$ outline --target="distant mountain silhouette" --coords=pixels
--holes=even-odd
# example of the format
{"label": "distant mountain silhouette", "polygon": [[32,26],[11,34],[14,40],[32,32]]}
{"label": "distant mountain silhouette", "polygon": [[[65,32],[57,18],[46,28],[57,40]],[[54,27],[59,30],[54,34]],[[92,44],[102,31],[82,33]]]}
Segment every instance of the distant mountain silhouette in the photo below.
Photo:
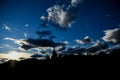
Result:
{"label": "distant mountain silhouette", "polygon": [[[114,71],[118,71],[118,69],[120,62],[120,49],[116,49],[118,50],[114,50],[110,55],[107,55],[103,53],[101,53],[101,55],[90,56],[78,55],[64,55],[64,57],[61,57],[57,56],[55,50],[54,52],[54,56],[50,59],[51,58],[47,58],[44,60],[38,60],[34,58],[24,60],[20,61],[11,60],[5,63],[1,64],[0,65],[0,71],[2,75],[20,75],[29,75],[29,77],[34,76],[36,79],[37,77],[45,79],[46,78],[53,79],[57,80],[58,76],[59,78],[68,77],[73,77],[73,75],[78,76],[80,79],[79,74],[82,73],[80,74],[92,75],[91,72],[95,72],[93,74],[99,73],[102,72],[101,77],[104,74],[104,75],[108,73],[112,70]],[[113,66],[115,67],[112,67]],[[104,73],[103,72],[104,70]]]}

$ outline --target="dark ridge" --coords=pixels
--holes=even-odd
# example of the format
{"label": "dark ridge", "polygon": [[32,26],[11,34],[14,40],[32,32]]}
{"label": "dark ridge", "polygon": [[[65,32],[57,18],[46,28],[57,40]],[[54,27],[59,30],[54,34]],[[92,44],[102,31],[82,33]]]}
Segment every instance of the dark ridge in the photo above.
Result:
{"label": "dark ridge", "polygon": [[36,80],[38,76],[41,79],[46,79],[46,78],[58,80],[56,79],[60,78],[65,79],[62,77],[72,77],[76,79],[77,78],[81,78],[83,74],[84,75],[88,76],[91,75],[96,75],[100,74],[101,77],[103,77],[108,74],[114,74],[110,72],[112,71],[117,72],[120,70],[119,68],[120,60],[120,50],[115,50],[109,55],[104,54],[104,53],[100,55],[91,56],[77,55],[66,55],[63,57],[57,57],[54,55],[55,56],[51,58],[53,59],[49,59],[49,58],[45,60],[38,60],[33,58],[20,61],[11,60],[5,63],[1,64],[0,65],[0,69],[1,75],[8,75],[15,76],[13,75],[20,76],[20,75],[23,76],[34,77]]}

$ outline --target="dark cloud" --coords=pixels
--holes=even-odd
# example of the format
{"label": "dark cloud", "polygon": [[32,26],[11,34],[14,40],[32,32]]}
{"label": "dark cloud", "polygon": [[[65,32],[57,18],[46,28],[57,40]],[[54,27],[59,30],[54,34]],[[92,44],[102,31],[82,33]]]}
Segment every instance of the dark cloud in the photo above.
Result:
{"label": "dark cloud", "polygon": [[32,48],[43,47],[51,47],[64,46],[67,44],[63,42],[57,42],[59,43],[52,41],[54,40],[44,39],[34,39],[30,38],[26,40],[24,39],[20,39],[8,38],[4,38],[4,40],[8,40],[12,41],[16,44],[17,44],[22,48],[26,50],[28,50]]}
{"label": "dark cloud", "polygon": [[22,48],[26,50],[30,49],[35,47],[35,46],[23,44],[21,47]]}
{"label": "dark cloud", "polygon": [[[50,23],[56,27],[60,26],[60,28],[66,28],[70,27],[73,22],[77,16],[79,8],[80,2],[80,0],[71,0],[71,4],[67,7],[58,5],[55,5],[47,9],[47,16],[41,16],[41,19],[43,22],[42,26],[45,22],[46,25],[46,21],[48,23]],[[57,25],[59,26],[56,26]]]}
{"label": "dark cloud", "polygon": [[120,42],[120,28],[114,28],[116,29],[111,29],[103,31],[105,32],[105,36],[103,38],[104,41],[108,42],[115,43],[119,44]]}
{"label": "dark cloud", "polygon": [[84,48],[77,47],[75,48],[68,48],[67,52],[65,53],[74,54],[81,54],[87,50]]}
{"label": "dark cloud", "polygon": [[45,37],[51,35],[51,31],[47,30],[45,31],[36,31],[36,34],[38,34],[40,38]]}
{"label": "dark cloud", "polygon": [[94,53],[101,50],[106,49],[108,48],[108,44],[104,42],[96,42],[93,46],[87,49],[87,52]]}
{"label": "dark cloud", "polygon": [[94,45],[88,48],[84,48],[78,47],[68,48],[68,50],[66,51],[64,51],[64,53],[75,54],[79,54],[88,55],[92,55],[92,54],[96,55],[100,53],[101,52],[105,52],[106,51],[108,47],[107,43],[103,42],[98,42],[98,41],[94,44],[92,44]]}
{"label": "dark cloud", "polygon": [[54,47],[61,46],[65,46],[65,44],[63,43],[57,43],[53,41],[46,39],[28,39],[26,40],[25,40],[27,44],[23,44],[21,47],[27,50],[28,49],[34,48],[37,47]]}
{"label": "dark cloud", "polygon": [[50,35],[49,40],[52,40],[57,37],[55,36],[51,36]]}

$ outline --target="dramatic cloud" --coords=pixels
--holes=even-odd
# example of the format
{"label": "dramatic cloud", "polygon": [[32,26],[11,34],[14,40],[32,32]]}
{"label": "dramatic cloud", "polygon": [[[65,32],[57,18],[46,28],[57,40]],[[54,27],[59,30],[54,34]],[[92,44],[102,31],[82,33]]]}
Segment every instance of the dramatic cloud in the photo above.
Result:
{"label": "dramatic cloud", "polygon": [[79,44],[86,44],[91,42],[91,38],[88,36],[87,36],[82,40],[77,39],[76,42]]}
{"label": "dramatic cloud", "polygon": [[54,47],[61,46],[65,46],[67,44],[61,43],[57,43],[47,39],[26,39],[28,40],[24,40],[29,44],[23,44],[21,47],[27,50],[28,49],[34,48],[37,47]]}
{"label": "dramatic cloud", "polygon": [[4,40],[8,40],[12,41],[16,44],[20,45],[20,47],[26,50],[28,50],[32,48],[43,47],[54,47],[61,46],[65,46],[66,44],[62,42],[63,43],[57,43],[51,40],[47,39],[32,39],[30,38],[26,40],[22,39],[17,40],[19,39],[9,38],[4,38]]}
{"label": "dramatic cloud", "polygon": [[72,0],[70,5],[68,7],[57,5],[55,5],[47,9],[47,16],[42,16],[40,17],[42,21],[43,19],[44,23],[47,22],[49,22],[53,25],[58,25],[63,28],[65,28],[70,27],[73,22],[77,16],[77,15],[79,8],[80,0]]}
{"label": "dramatic cloud", "polygon": [[108,47],[108,46],[105,42],[101,42],[97,41],[93,46],[87,49],[88,54],[90,51],[90,53],[94,53],[101,50],[109,48]]}
{"label": "dramatic cloud", "polygon": [[3,29],[10,31],[11,31],[11,28],[5,24],[3,24]]}
{"label": "dramatic cloud", "polygon": [[114,28],[116,29],[111,29],[103,31],[105,32],[105,36],[103,38],[104,41],[114,43],[120,43],[120,28]]}

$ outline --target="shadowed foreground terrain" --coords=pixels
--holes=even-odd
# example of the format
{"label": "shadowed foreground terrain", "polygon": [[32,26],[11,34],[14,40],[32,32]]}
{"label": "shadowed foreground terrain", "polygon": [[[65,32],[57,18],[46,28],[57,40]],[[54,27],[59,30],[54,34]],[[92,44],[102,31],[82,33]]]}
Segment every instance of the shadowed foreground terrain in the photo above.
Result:
{"label": "shadowed foreground terrain", "polygon": [[62,58],[55,58],[43,60],[39,60],[32,58],[33,59],[28,59],[20,61],[16,61],[12,60],[7,62],[0,65],[0,69],[1,75],[21,76],[28,76],[28,78],[35,76],[33,77],[36,78],[44,78],[54,79],[66,77],[71,77],[75,78],[80,77],[78,78],[82,77],[82,75],[86,76],[90,76],[91,74],[91,77],[96,75],[100,77],[106,76],[108,74],[112,74],[114,73],[110,71],[118,72],[119,71],[120,57],[120,50],[117,50],[108,55],[103,54],[98,56],[99,55],[93,56],[89,56],[77,55],[79,56],[71,55],[67,55]]}

